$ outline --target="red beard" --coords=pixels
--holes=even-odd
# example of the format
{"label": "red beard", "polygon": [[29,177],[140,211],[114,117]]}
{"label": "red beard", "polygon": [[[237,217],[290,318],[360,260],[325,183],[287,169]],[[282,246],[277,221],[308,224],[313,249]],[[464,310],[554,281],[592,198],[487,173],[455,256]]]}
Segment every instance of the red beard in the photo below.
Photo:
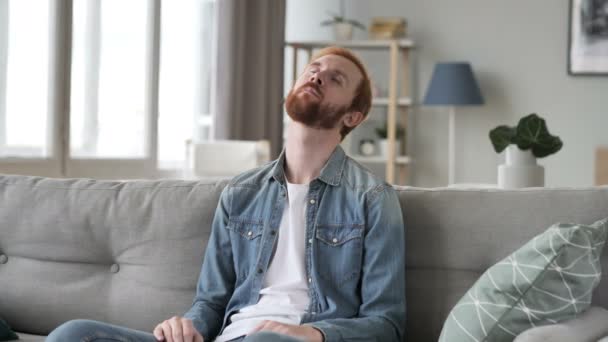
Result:
{"label": "red beard", "polygon": [[[322,103],[324,96],[317,84],[312,82],[308,82],[296,90],[292,89],[289,93],[286,99],[285,107],[288,114],[293,120],[301,123],[309,127],[321,129],[332,129],[336,127],[341,119],[348,111],[348,106],[334,106]],[[305,90],[308,87],[312,88],[320,97],[316,97]]]}

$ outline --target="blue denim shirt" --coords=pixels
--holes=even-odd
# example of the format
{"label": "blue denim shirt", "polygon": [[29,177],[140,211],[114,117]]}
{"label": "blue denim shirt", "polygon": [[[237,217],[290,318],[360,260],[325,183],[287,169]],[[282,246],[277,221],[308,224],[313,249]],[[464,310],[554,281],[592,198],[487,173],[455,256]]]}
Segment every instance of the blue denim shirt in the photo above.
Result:
{"label": "blue denim shirt", "polygon": [[[302,318],[302,324],[310,324],[321,331],[326,341],[400,341],[404,338],[405,318],[405,251],[404,230],[401,210],[395,190],[354,161],[338,145],[316,179],[310,183],[306,213],[306,231],[305,268],[308,275],[310,304],[307,312]],[[266,165],[235,177],[223,191],[216,212],[192,308],[183,316],[190,319],[207,342],[213,340],[229,322],[229,317],[240,309],[257,303],[265,274],[269,266],[286,200],[286,188],[284,170],[285,150],[278,159]]]}

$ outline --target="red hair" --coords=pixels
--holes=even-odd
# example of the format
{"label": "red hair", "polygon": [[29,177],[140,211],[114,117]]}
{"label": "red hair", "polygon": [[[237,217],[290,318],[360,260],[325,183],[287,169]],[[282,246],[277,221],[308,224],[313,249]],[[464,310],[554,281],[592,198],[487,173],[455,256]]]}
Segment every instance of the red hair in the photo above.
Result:
{"label": "red hair", "polygon": [[[356,90],[350,106],[347,111],[350,112],[354,111],[361,112],[365,118],[368,114],[371,108],[372,99],[371,86],[371,82],[365,67],[359,58],[350,50],[336,46],[331,46],[322,49],[315,54],[311,60],[314,61],[324,56],[331,55],[336,55],[347,59],[353,63],[357,67],[361,74],[362,78]],[[344,126],[340,132],[342,139],[355,127],[350,127]]]}

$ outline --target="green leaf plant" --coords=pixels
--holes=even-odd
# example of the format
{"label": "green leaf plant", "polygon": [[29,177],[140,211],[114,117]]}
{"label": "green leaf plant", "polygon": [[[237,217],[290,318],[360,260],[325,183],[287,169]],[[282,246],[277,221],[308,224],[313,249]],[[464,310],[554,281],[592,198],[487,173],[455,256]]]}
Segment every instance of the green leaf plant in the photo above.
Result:
{"label": "green leaf plant", "polygon": [[545,120],[536,114],[532,113],[520,119],[518,124],[514,127],[503,125],[498,126],[489,132],[489,137],[493,145],[494,149],[497,153],[501,153],[508,145],[513,144],[517,145],[520,150],[531,150],[533,155],[537,158],[542,158],[558,152],[563,146],[562,140],[557,136],[551,135],[548,130]]}

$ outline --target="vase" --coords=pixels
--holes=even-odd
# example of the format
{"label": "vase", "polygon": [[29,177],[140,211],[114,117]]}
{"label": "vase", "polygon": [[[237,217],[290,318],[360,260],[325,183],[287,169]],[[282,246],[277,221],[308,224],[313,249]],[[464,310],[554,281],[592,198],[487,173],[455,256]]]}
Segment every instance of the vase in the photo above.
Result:
{"label": "vase", "polygon": [[[384,157],[388,157],[388,140],[386,139],[382,139],[378,140],[378,150],[380,155]],[[395,143],[395,155],[398,156],[400,155],[400,147],[401,143],[400,140],[396,140]]]}
{"label": "vase", "polygon": [[536,163],[537,161],[531,150],[521,150],[516,145],[512,144],[507,147],[505,164],[498,165],[498,184],[499,188],[508,189],[531,187],[544,187],[544,168]]}
{"label": "vase", "polygon": [[334,34],[335,39],[338,40],[351,40],[353,35],[353,25],[349,23],[338,22],[333,24]]}

